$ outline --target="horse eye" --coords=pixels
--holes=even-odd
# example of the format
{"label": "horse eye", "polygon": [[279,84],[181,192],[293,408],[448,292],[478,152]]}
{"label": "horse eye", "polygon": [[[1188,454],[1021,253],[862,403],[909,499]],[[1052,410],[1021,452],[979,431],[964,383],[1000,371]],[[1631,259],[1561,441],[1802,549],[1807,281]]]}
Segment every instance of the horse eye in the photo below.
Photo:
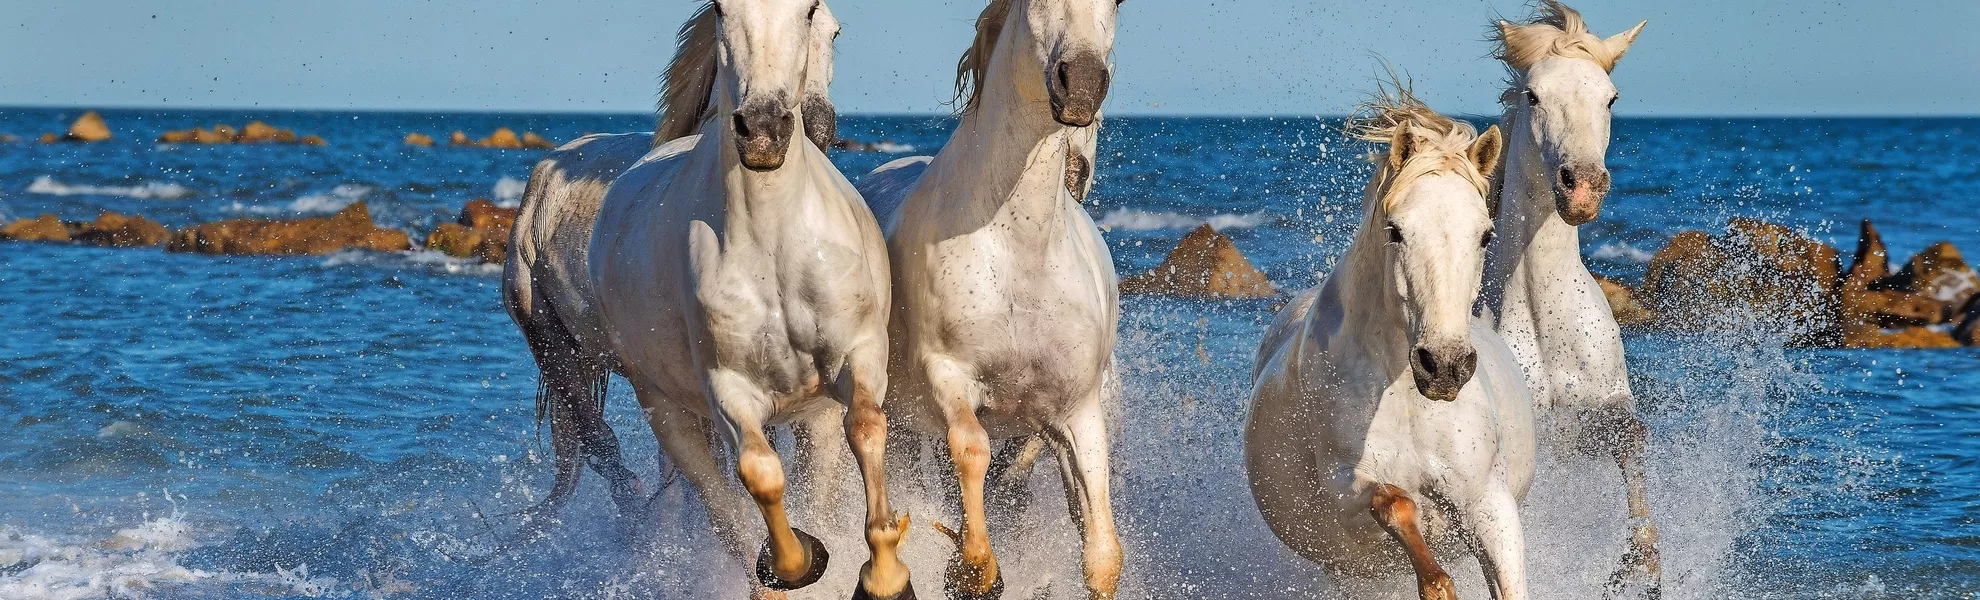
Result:
{"label": "horse eye", "polygon": [[1396,244],[1402,244],[1404,241],[1403,235],[1399,228],[1392,224],[1385,227],[1388,234],[1389,243]]}
{"label": "horse eye", "polygon": [[813,20],[815,17],[815,15],[819,8],[819,3],[814,3],[807,13],[807,20]]}
{"label": "horse eye", "polygon": [[1481,248],[1488,246],[1493,241],[1495,234],[1492,230],[1488,230],[1483,233],[1480,244]]}
{"label": "horse eye", "polygon": [[1540,102],[1540,101],[1537,95],[1531,88],[1525,90],[1525,98],[1530,106],[1537,106]]}

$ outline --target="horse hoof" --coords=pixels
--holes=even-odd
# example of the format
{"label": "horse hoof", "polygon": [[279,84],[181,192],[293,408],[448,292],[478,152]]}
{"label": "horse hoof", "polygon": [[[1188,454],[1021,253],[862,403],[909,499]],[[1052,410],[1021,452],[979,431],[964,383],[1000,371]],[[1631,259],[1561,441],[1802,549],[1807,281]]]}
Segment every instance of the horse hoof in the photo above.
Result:
{"label": "horse hoof", "polygon": [[945,590],[947,597],[951,600],[999,600],[1006,589],[1000,573],[987,590],[979,594],[959,589],[954,583],[953,578],[945,583]]}
{"label": "horse hoof", "polygon": [[767,545],[760,551],[756,566],[756,572],[759,579],[765,586],[775,590],[793,590],[803,588],[819,580],[825,572],[829,559],[829,554],[823,544],[815,537],[796,528],[791,528],[806,556],[807,567],[805,573],[795,580],[786,580],[779,577],[774,572],[772,555]]}
{"label": "horse hoof", "polygon": [[[866,588],[864,584],[857,585],[850,600],[917,600],[911,580],[902,590],[893,595],[884,597],[872,594]],[[950,599],[959,598],[951,594]]]}

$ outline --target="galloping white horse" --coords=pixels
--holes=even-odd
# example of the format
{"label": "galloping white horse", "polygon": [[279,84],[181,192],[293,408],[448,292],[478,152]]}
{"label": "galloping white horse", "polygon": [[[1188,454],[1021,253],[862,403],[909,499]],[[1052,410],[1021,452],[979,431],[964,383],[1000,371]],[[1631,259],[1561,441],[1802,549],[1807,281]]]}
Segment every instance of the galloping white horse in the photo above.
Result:
{"label": "galloping white horse", "polygon": [[[555,486],[543,502],[525,513],[525,538],[541,532],[558,510],[575,495],[583,459],[608,480],[621,514],[631,516],[645,501],[637,476],[622,463],[617,438],[603,420],[603,400],[610,373],[620,370],[596,311],[597,300],[588,275],[587,253],[601,201],[612,181],[656,145],[693,134],[710,115],[685,110],[666,112],[654,133],[596,134],[577,139],[545,155],[533,169],[514,227],[503,282],[504,305],[528,342],[540,372],[538,396],[539,417],[549,419],[556,461]],[[821,3],[812,21],[803,105],[807,137],[822,150],[834,141],[835,112],[826,92],[832,77],[832,45],[840,25]],[[713,32],[713,18],[692,19],[681,31],[682,50],[677,53],[668,77],[670,94],[685,106],[706,105],[707,88],[692,83],[713,76],[712,48],[688,46],[714,43]]]}
{"label": "galloping white horse", "polygon": [[[882,461],[886,427],[880,406],[886,392],[890,286],[884,238],[864,202],[815,145],[790,142],[811,115],[801,109],[820,6],[817,0],[713,0],[690,23],[669,76],[662,138],[677,117],[696,122],[701,133],[662,143],[614,179],[600,206],[586,261],[599,321],[666,454],[705,499],[714,528],[740,560],[750,545],[742,532],[749,500],[753,499],[769,534],[756,566],[759,599],[811,584],[823,574],[828,558],[819,540],[792,527],[784,505],[785,472],[764,427],[807,417],[838,402],[846,407],[845,431],[866,486],[865,536],[872,558],[862,568],[854,598],[894,599],[914,596],[907,569],[897,556],[907,522],[889,507]],[[710,421],[736,455],[735,471],[748,496],[731,486],[711,444]]]}
{"label": "galloping white horse", "polygon": [[1499,57],[1510,70],[1510,85],[1501,99],[1506,108],[1502,123],[1510,135],[1498,199],[1497,241],[1488,251],[1483,305],[1522,365],[1538,407],[1566,409],[1584,448],[1609,453],[1622,469],[1632,527],[1632,545],[1609,584],[1613,593],[1638,569],[1648,578],[1650,595],[1657,596],[1661,575],[1646,495],[1642,456],[1647,431],[1635,416],[1620,329],[1599,286],[1582,262],[1577,226],[1595,219],[1611,182],[1603,161],[1610,136],[1611,108],[1619,96],[1608,75],[1643,28],[1643,24],[1604,40],[1591,35],[1577,12],[1555,1],[1547,0],[1528,24],[1498,23]]}
{"label": "galloping white horse", "polygon": [[[1361,138],[1390,144],[1365,192],[1362,227],[1338,266],[1317,288],[1303,293],[1276,317],[1257,353],[1251,414],[1246,430],[1246,466],[1254,499],[1274,533],[1292,549],[1339,575],[1365,577],[1413,567],[1423,600],[1455,598],[1447,573],[1437,564],[1426,541],[1445,533],[1460,534],[1480,557],[1495,597],[1510,600],[1526,598],[1524,542],[1518,507],[1532,480],[1535,451],[1530,397],[1510,351],[1485,321],[1472,318],[1491,222],[1484,196],[1503,144],[1496,126],[1476,138],[1470,126],[1436,114],[1399,86],[1396,97],[1383,96],[1354,127]],[[1386,531],[1404,552],[1381,539]]]}
{"label": "galloping white horse", "polygon": [[1057,450],[1071,512],[1084,531],[1083,581],[1094,599],[1114,597],[1122,561],[1109,498],[1109,455],[1103,404],[1112,396],[1118,304],[1117,281],[1108,248],[1079,202],[1087,191],[1100,107],[1109,86],[1111,50],[1118,4],[1115,0],[993,0],[976,21],[977,37],[958,65],[958,95],[964,111],[958,128],[937,156],[902,159],[882,166],[862,180],[861,189],[887,230],[895,277],[894,353],[895,409],[915,430],[928,435],[945,434],[960,482],[964,524],[946,582],[951,599],[996,598],[1003,585],[988,537],[983,484],[990,461],[989,439],[1043,435]]}

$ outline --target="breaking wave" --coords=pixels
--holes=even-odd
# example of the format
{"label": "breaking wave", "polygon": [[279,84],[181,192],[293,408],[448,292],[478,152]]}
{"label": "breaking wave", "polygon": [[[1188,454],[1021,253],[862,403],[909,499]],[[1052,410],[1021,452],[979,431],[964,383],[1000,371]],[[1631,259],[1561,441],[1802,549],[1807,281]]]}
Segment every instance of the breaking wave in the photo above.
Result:
{"label": "breaking wave", "polygon": [[493,200],[499,207],[508,208],[518,207],[522,198],[525,194],[527,181],[505,176],[494,184],[492,191]]}
{"label": "breaking wave", "polygon": [[92,195],[119,196],[140,199],[152,199],[171,200],[189,197],[195,194],[194,190],[180,184],[171,182],[144,182],[130,186],[98,186],[63,183],[50,176],[43,175],[38,177],[24,190],[28,193],[59,196]]}
{"label": "breaking wave", "polygon": [[1218,230],[1238,228],[1254,228],[1269,222],[1275,217],[1266,211],[1238,214],[1219,214],[1205,217],[1162,211],[1154,211],[1132,208],[1116,208],[1103,215],[1097,224],[1102,230],[1144,231],[1174,229],[1190,229],[1206,223]]}
{"label": "breaking wave", "polygon": [[254,205],[235,202],[228,209],[233,212],[259,214],[318,213],[333,213],[341,210],[371,194],[376,188],[367,185],[346,183],[338,185],[326,192],[307,194],[283,205]]}
{"label": "breaking wave", "polygon": [[1632,262],[1637,263],[1647,263],[1654,257],[1654,253],[1633,246],[1627,243],[1606,243],[1589,255],[1594,259]]}

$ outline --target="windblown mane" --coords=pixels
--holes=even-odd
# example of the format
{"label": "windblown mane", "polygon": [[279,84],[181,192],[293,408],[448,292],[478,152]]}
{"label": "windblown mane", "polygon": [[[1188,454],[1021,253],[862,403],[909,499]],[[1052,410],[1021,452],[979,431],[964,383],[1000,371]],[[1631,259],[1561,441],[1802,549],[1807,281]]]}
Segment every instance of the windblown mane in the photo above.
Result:
{"label": "windblown mane", "polygon": [[661,102],[654,140],[656,146],[694,133],[706,117],[716,77],[717,37],[718,16],[714,10],[714,2],[707,2],[678,30],[676,51],[662,82]]}
{"label": "windblown mane", "polygon": [[1516,75],[1542,60],[1555,57],[1584,59],[1592,61],[1607,71],[1612,71],[1624,52],[1611,48],[1589,30],[1578,12],[1556,0],[1540,0],[1534,7],[1535,15],[1523,24],[1495,23],[1492,35],[1498,46],[1494,56],[1505,63]]}
{"label": "windblown mane", "polygon": [[957,114],[965,114],[974,109],[977,104],[993,53],[1004,26],[1012,0],[991,0],[976,21],[976,34],[971,45],[958,61],[954,104]]}
{"label": "windblown mane", "polygon": [[1366,191],[1366,198],[1380,215],[1391,211],[1400,191],[1407,189],[1410,182],[1434,174],[1451,174],[1465,179],[1483,195],[1491,191],[1485,174],[1480,173],[1467,152],[1478,134],[1472,125],[1439,114],[1415,97],[1407,83],[1393,80],[1380,86],[1374,98],[1360,106],[1347,125],[1348,134],[1358,139],[1393,145],[1403,135],[1409,136],[1411,154],[1399,169],[1390,164],[1387,152],[1376,156],[1377,170]]}

